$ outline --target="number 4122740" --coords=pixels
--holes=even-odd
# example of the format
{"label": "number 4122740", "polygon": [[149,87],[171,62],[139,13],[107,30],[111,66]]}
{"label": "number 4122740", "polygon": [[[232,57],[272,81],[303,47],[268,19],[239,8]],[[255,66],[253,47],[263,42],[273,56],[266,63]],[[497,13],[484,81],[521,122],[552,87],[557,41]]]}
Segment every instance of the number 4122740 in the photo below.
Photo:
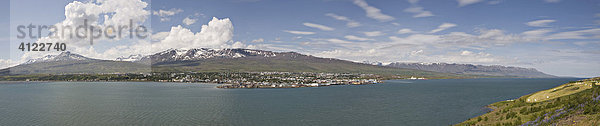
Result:
{"label": "number 4122740", "polygon": [[66,49],[66,44],[64,43],[26,43],[22,42],[19,46],[18,50],[19,49],[22,51],[50,51],[54,50],[59,51],[65,51]]}

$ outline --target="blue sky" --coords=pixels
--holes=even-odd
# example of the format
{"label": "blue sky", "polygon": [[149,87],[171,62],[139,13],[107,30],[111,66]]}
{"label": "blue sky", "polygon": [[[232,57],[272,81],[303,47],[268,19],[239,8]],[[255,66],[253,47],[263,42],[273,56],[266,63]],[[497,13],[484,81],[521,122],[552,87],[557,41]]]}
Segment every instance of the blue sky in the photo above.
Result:
{"label": "blue sky", "polygon": [[[296,0],[215,0],[181,1],[154,0],[142,2],[149,4],[145,9],[149,13],[145,24],[151,26],[153,37],[150,43],[136,42],[139,40],[120,40],[116,42],[101,42],[92,46],[79,46],[71,51],[95,58],[112,59],[123,55],[152,53],[167,48],[185,48],[198,47],[221,48],[248,48],[278,51],[293,51],[323,57],[331,57],[354,61],[405,62],[438,62],[517,66],[537,69],[550,74],[562,76],[590,77],[600,75],[600,1],[592,0],[466,0]],[[42,24],[54,24],[65,20],[65,6],[73,1],[14,1],[10,4],[5,0],[0,5],[9,6],[14,15],[9,15],[7,7],[2,7],[2,27],[11,27],[1,30],[0,42],[10,43],[0,49],[7,51],[0,56],[2,62],[10,61],[14,62],[23,61],[22,52],[15,52],[12,48],[15,42],[8,42],[11,33],[15,32],[9,22],[32,22]],[[125,51],[144,47],[151,48],[149,52]],[[99,5],[103,2],[82,1],[86,3]],[[183,40],[178,38],[191,38]],[[128,46],[121,48],[116,46]]]}

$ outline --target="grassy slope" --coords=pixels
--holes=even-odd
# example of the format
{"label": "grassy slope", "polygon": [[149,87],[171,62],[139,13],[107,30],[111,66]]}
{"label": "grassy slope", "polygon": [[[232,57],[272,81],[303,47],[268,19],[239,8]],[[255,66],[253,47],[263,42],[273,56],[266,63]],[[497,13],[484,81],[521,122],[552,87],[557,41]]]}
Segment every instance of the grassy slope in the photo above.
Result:
{"label": "grassy slope", "polygon": [[538,92],[535,93],[528,97],[526,102],[540,102],[553,99],[564,96],[573,94],[592,88],[592,82],[590,81],[584,81],[586,82],[581,82],[569,83],[550,89]]}
{"label": "grassy slope", "polygon": [[[569,95],[556,94],[557,97],[543,101],[535,102],[528,102],[526,101],[529,97],[541,94],[546,94],[546,91],[542,91],[532,94],[523,96],[513,101],[503,101],[494,103],[488,106],[494,110],[485,114],[465,121],[456,125],[521,125],[530,121],[539,120],[534,124],[547,125],[557,124],[564,125],[581,125],[585,126],[590,125],[600,125],[600,101],[594,101],[591,99],[600,96],[600,86],[596,86],[585,90],[579,90],[579,92],[575,92],[571,91],[567,92]],[[584,80],[587,82],[600,80],[599,78],[598,78]],[[574,83],[569,83],[556,87],[560,88]],[[546,119],[548,121],[544,123],[539,123]]]}

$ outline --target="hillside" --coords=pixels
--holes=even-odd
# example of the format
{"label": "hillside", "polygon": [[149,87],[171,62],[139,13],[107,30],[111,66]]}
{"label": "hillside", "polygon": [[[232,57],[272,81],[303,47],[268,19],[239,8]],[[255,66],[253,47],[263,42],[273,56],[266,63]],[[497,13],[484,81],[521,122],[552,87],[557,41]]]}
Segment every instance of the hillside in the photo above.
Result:
{"label": "hillside", "polygon": [[127,57],[121,57],[114,61],[93,59],[76,54],[66,52],[53,56],[46,56],[38,59],[34,59],[27,63],[6,69],[0,71],[1,75],[16,74],[22,75],[27,74],[87,74],[110,73],[137,73],[160,72],[254,72],[269,71],[292,72],[316,72],[339,73],[361,73],[385,75],[398,76],[402,77],[419,76],[433,78],[458,78],[475,77],[475,76],[433,72],[427,71],[377,66],[336,59],[326,58],[322,58],[291,52],[275,52],[259,50],[241,49],[208,49],[203,48],[187,50],[172,49],[146,56],[135,55]]}
{"label": "hillside", "polygon": [[68,52],[64,52],[57,55],[49,55],[39,58],[30,60],[22,64],[12,67],[0,70],[0,75],[15,75],[38,74],[91,74],[114,73],[139,73],[148,72],[151,70],[149,66],[138,63],[126,62],[120,61],[102,60],[85,57],[78,54]]}
{"label": "hillside", "polygon": [[[235,72],[262,71],[275,71],[298,72],[321,72],[344,73],[363,73],[391,75],[410,76],[445,77],[460,77],[464,75],[460,75],[425,71],[406,69],[370,65],[348,61],[330,58],[322,58],[291,52],[275,52],[258,50],[240,49],[223,49],[225,50],[213,51],[217,54],[211,55],[206,52],[198,52],[198,50],[190,50],[186,51],[178,50],[173,50],[149,56],[153,65],[153,71],[169,72],[184,71],[199,71],[222,72],[227,72],[231,71]],[[192,60],[184,60],[186,59],[194,59]],[[196,55],[199,53],[203,55]]]}
{"label": "hillside", "polygon": [[[538,92],[528,95],[526,95],[514,100],[504,101],[494,103],[488,106],[494,110],[478,117],[472,118],[457,125],[463,126],[466,125],[518,125],[579,125],[583,126],[600,125],[600,82],[599,84],[600,78],[594,78],[573,82],[572,82],[547,90]],[[584,83],[580,85],[591,84],[592,86],[583,90],[579,90],[579,89],[566,92],[557,90],[569,90],[579,83]],[[550,96],[547,99],[535,102],[528,102],[527,100],[538,95]],[[547,94],[549,90],[562,93]]]}
{"label": "hillside", "polygon": [[550,78],[557,77],[552,75],[546,74],[535,69],[531,68],[525,68],[504,66],[494,65],[490,66],[467,64],[460,64],[452,63],[454,64],[442,63],[392,63],[386,66],[392,67],[410,69],[439,72],[446,73],[465,74],[472,75],[498,76],[516,77],[537,78]]}

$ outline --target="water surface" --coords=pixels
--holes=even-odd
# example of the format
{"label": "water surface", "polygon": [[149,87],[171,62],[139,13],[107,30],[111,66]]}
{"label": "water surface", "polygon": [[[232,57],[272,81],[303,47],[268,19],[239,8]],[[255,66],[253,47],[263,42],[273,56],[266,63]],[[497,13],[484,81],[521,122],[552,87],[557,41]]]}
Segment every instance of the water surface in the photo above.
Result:
{"label": "water surface", "polygon": [[315,88],[277,89],[217,89],[214,84],[167,83],[147,82],[25,82],[0,84],[0,125],[262,125],[416,125],[448,125],[458,123],[469,118],[482,114],[487,110],[484,106],[498,101],[512,99],[537,91],[550,88],[576,79],[570,77],[560,79],[454,79],[432,80],[391,80],[381,84],[371,85],[321,87]]}

